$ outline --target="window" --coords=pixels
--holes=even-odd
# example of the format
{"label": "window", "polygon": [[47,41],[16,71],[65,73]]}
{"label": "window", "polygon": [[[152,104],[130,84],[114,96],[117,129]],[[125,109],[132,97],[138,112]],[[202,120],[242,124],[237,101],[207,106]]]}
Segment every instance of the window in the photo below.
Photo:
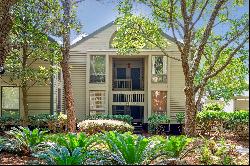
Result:
{"label": "window", "polygon": [[101,55],[95,55],[90,57],[90,83],[104,83],[105,81],[105,56]]}
{"label": "window", "polygon": [[92,115],[97,113],[95,112],[102,113],[105,111],[105,91],[90,91],[90,114]]}
{"label": "window", "polygon": [[2,97],[1,98],[1,111],[2,109],[1,115],[4,117],[19,117],[19,87],[2,87],[1,90]]}
{"label": "window", "polygon": [[158,83],[161,82],[166,83],[167,81],[167,57],[165,56],[152,56],[152,82]]}
{"label": "window", "polygon": [[161,112],[166,112],[167,110],[167,92],[165,91],[152,91],[152,112],[156,113]]}

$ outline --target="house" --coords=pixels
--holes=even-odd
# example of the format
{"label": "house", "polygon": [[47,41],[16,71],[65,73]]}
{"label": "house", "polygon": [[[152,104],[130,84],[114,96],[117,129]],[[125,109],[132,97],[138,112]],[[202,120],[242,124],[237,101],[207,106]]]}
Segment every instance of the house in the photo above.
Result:
{"label": "house", "polygon": [[[76,117],[81,120],[85,115],[108,114],[127,114],[132,116],[134,122],[138,122],[147,123],[147,118],[155,112],[165,113],[172,119],[171,123],[176,123],[175,114],[179,112],[184,112],[185,108],[184,81],[184,77],[182,69],[181,62],[171,59],[166,56],[158,49],[142,49],[139,54],[131,55],[117,55],[117,51],[112,47],[112,43],[117,27],[111,22],[88,36],[77,42],[71,46],[70,54],[71,76],[75,101]],[[177,47],[170,36],[166,35],[166,37],[169,42],[168,53],[172,56],[181,57]]]}
{"label": "house", "polygon": [[[75,43],[71,46],[70,53],[71,76],[75,103],[76,116],[78,120],[82,120],[86,115],[107,114],[126,114],[132,116],[134,122],[146,123],[149,116],[156,112],[160,113],[164,113],[171,117],[171,123],[176,123],[175,114],[179,112],[184,112],[185,108],[184,81],[184,77],[182,69],[181,62],[171,59],[166,56],[158,49],[142,49],[139,54],[129,55],[118,55],[115,48],[112,47],[112,43],[117,27],[111,22]],[[52,86],[35,87],[30,91],[29,98],[29,108],[31,114],[57,112],[64,111],[64,107],[62,83],[62,77],[59,72],[58,76],[54,76]],[[166,35],[169,44],[167,53],[172,56],[180,57],[180,53],[170,36]],[[5,85],[1,81],[1,93],[4,93]],[[19,108],[22,116],[22,108],[21,104]],[[3,104],[4,99],[2,96],[1,100]],[[17,100],[21,101],[20,96]]]}

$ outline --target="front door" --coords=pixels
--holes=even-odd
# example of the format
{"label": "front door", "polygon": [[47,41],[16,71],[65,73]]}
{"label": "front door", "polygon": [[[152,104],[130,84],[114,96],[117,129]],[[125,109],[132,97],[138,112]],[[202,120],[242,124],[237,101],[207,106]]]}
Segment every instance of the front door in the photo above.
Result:
{"label": "front door", "polygon": [[140,68],[131,68],[131,72],[132,86],[132,90],[136,90],[140,89]]}
{"label": "front door", "polygon": [[[119,79],[126,79],[126,68],[117,68],[117,72],[116,75],[117,73],[116,78]],[[118,83],[117,88],[124,88],[125,86],[125,82],[123,81],[119,82]]]}

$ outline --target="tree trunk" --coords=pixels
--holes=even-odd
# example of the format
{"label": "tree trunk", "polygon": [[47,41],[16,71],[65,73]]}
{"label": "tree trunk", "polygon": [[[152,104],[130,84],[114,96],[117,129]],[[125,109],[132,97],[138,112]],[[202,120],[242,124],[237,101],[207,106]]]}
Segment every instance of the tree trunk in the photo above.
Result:
{"label": "tree trunk", "polygon": [[74,101],[72,88],[72,84],[70,75],[69,66],[68,62],[64,63],[65,62],[61,62],[62,71],[63,73],[64,87],[65,101],[66,105],[67,119],[67,127],[70,132],[75,132],[76,128],[76,121],[74,105]]}
{"label": "tree trunk", "polygon": [[71,10],[71,0],[64,0],[62,2],[64,9],[64,28],[65,28],[63,32],[63,47],[62,49],[63,59],[61,63],[62,70],[63,74],[64,84],[64,90],[66,107],[67,115],[67,127],[69,132],[75,132],[76,128],[76,121],[74,105],[74,100],[73,95],[72,84],[70,74],[69,63],[70,43],[70,20],[71,14],[70,16]]}
{"label": "tree trunk", "polygon": [[9,49],[9,43],[8,41],[9,33],[12,27],[13,23],[12,18],[10,13],[10,9],[13,4],[14,4],[16,0],[1,0],[0,3],[0,68],[1,66],[0,71],[1,74],[3,70],[3,66],[5,58],[8,53]]}
{"label": "tree trunk", "polygon": [[27,89],[27,87],[23,86],[22,89],[22,95],[23,101],[22,99],[23,103],[24,111],[23,122],[23,126],[25,126],[25,128],[28,124],[28,113],[29,115],[28,110],[29,112],[28,107],[27,92],[28,92]]}
{"label": "tree trunk", "polygon": [[186,106],[185,123],[185,134],[188,136],[195,136],[196,134],[196,120],[195,122],[197,110],[195,103],[195,95],[193,89],[194,88],[188,87],[185,88]]}

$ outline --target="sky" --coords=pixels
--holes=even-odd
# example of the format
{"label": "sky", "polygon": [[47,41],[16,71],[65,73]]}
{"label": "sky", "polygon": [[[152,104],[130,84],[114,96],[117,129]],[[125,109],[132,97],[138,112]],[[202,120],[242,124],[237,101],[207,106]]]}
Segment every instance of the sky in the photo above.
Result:
{"label": "sky", "polygon": [[[77,11],[78,18],[82,25],[81,33],[91,34],[93,32],[111,22],[115,20],[118,14],[116,6],[118,2],[117,0],[85,0],[79,4]],[[150,13],[148,9],[144,6],[136,4],[136,6],[134,6],[136,12],[139,13],[146,14]],[[249,12],[249,7],[248,9],[249,4],[248,0],[246,0],[247,4],[242,8],[241,7],[239,11],[235,12],[237,14],[235,15],[240,14],[247,11]],[[79,34],[72,32],[71,39],[72,42]],[[221,28],[217,30],[221,31],[223,29]]]}
{"label": "sky", "polygon": [[[91,34],[93,32],[111,22],[115,20],[118,14],[118,12],[116,6],[119,2],[116,0],[85,0],[79,4],[78,10],[77,12],[78,18],[83,26],[82,25],[81,33]],[[138,4],[135,6],[137,13],[143,13],[141,14],[149,13],[146,8]],[[77,34],[73,32],[71,36],[71,41],[72,41],[78,36]]]}

